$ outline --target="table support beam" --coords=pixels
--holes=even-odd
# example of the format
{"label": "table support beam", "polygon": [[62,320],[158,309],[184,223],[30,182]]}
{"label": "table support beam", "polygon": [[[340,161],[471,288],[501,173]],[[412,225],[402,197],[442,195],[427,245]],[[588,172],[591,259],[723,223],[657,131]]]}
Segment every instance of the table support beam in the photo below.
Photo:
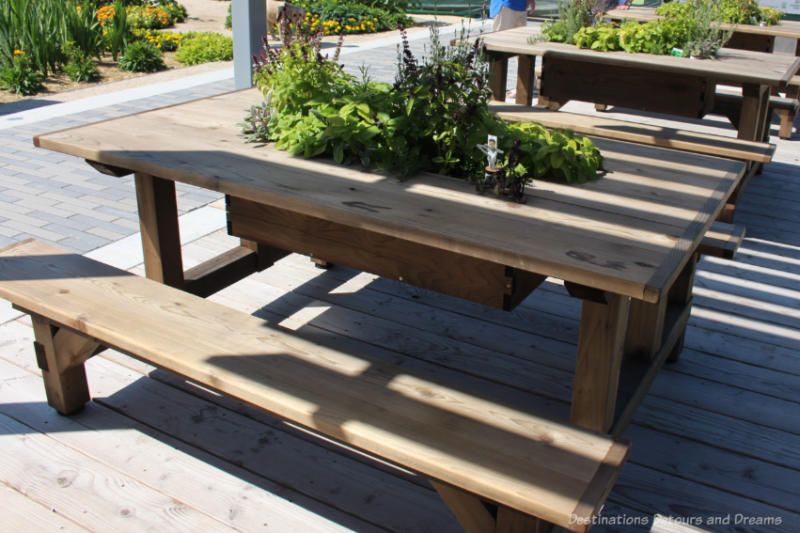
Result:
{"label": "table support beam", "polygon": [[586,428],[607,433],[613,424],[629,307],[629,298],[612,294],[607,304],[584,299],[583,304],[577,356],[571,415],[571,422]]}

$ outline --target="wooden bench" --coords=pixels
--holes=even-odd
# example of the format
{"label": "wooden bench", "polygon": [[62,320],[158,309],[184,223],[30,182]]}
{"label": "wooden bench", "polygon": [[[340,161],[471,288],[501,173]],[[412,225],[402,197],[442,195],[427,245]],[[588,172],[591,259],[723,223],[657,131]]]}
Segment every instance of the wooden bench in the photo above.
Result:
{"label": "wooden bench", "polygon": [[[791,138],[794,121],[800,109],[800,101],[795,97],[782,97],[778,95],[770,95],[769,100],[769,112],[777,114],[781,120],[779,135],[780,139],[787,139]],[[715,95],[714,100],[714,111],[727,117],[735,127],[738,127],[740,117],[742,97],[741,94],[722,92],[718,91]]]}
{"label": "wooden bench", "polygon": [[[32,239],[0,249],[0,296],[31,315],[35,336],[35,352],[43,375],[49,404],[65,415],[77,411],[90,399],[83,362],[107,346],[254,405],[284,419],[427,476],[467,531],[539,531],[543,520],[576,531],[586,531],[609,493],[626,458],[629,446],[607,436],[538,417],[437,383],[394,366],[306,341],[290,332],[268,326],[261,319]],[[484,500],[496,506],[491,513]]]}
{"label": "wooden bench", "polygon": [[511,121],[528,121],[537,122],[550,129],[561,128],[570,129],[580,134],[703,154],[750,162],[770,163],[775,150],[775,145],[698,132],[630,122],[601,116],[580,114],[553,110],[536,106],[525,106],[501,102],[491,102],[490,109],[504,119]]}
{"label": "wooden bench", "polygon": [[502,118],[511,121],[526,121],[537,122],[550,129],[561,128],[570,129],[580,134],[684,151],[727,158],[742,161],[749,165],[749,170],[729,199],[719,218],[723,222],[732,222],[736,206],[747,185],[760,164],[770,162],[775,150],[775,145],[704,133],[631,122],[595,115],[587,115],[554,110],[536,106],[525,106],[503,102],[492,102],[489,106],[491,110]]}

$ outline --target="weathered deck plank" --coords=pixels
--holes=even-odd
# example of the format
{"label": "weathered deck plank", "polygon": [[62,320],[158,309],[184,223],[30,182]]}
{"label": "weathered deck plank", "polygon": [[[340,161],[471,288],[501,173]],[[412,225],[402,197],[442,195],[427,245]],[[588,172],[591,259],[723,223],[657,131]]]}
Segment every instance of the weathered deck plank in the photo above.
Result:
{"label": "weathered deck plank", "polygon": [[2,504],[0,508],[0,522],[7,531],[24,531],[28,533],[52,533],[57,531],[63,533],[85,533],[89,531],[46,507],[36,502],[6,485],[0,484],[0,500]]}
{"label": "weathered deck plank", "polygon": [[[149,529],[192,532],[201,531],[228,532],[232,529],[202,512],[153,489],[111,467],[96,461],[42,433],[5,415],[0,414],[0,445],[4,451],[0,463],[0,475],[7,485],[45,506],[56,509],[64,516],[88,529],[96,531],[106,530],[135,532]],[[35,458],[35,464],[30,463],[30,458]]]}
{"label": "weathered deck plank", "polygon": [[[223,470],[216,466],[218,459],[199,448],[194,448],[183,440],[158,431],[154,427],[141,425],[132,426],[130,417],[105,407],[102,400],[90,403],[82,413],[70,418],[60,416],[47,405],[39,377],[31,372],[0,387],[0,413],[22,420],[34,430],[48,433],[54,441],[79,451],[91,460],[114,466],[123,473],[165,494],[180,498],[182,502],[211,516],[234,530],[251,531],[310,531],[329,533],[351,530],[342,525],[365,531],[374,530],[366,523],[296,493],[291,496],[292,502],[276,495],[287,489],[230,464]],[[103,372],[103,386],[96,388],[104,393],[129,386],[138,391],[135,381],[142,378],[137,374],[121,375],[115,380],[117,370],[109,363],[93,369],[94,373]],[[8,363],[0,359],[0,373],[8,375]],[[268,518],[258,512],[259,507],[270,509]],[[195,416],[191,422],[201,423]]]}
{"label": "weathered deck plank", "polygon": [[[780,140],[776,160],[753,179],[738,208],[736,222],[747,226],[748,235],[734,262],[704,257],[699,266],[695,303],[681,360],[661,373],[625,436],[633,441],[632,456],[606,506],[604,516],[643,520],[629,525],[601,525],[592,531],[649,531],[655,513],[677,517],[782,517],[782,525],[740,525],[742,531],[800,531],[800,492],[795,481],[800,477],[800,298],[800,188],[795,157]],[[317,530],[394,531],[458,531],[457,526],[425,481],[319,440],[237,402],[216,395],[116,353],[89,362],[90,387],[97,400],[74,420],[60,418],[47,410],[30,343],[31,332],[23,318],[0,325],[0,416],[13,417],[1,431],[31,468],[44,468],[51,463],[40,450],[21,445],[22,430],[72,453],[86,447],[80,455],[90,471],[111,471],[148,487],[148,494],[173,498],[224,528],[247,531]],[[513,312],[507,313],[338,267],[321,272],[301,256],[289,256],[276,266],[213,297],[218,301],[253,312],[318,340],[360,351],[518,406],[534,405],[542,411],[566,417],[581,302],[568,297],[560,284],[547,281]],[[64,501],[60,487],[42,497],[35,491],[9,493],[12,476],[0,476],[0,499],[33,509],[28,530],[35,532],[35,523],[52,518],[54,526],[78,524],[92,531],[107,531],[116,510],[92,523],[68,521],[64,512],[86,505],[84,492]],[[187,245],[183,264],[189,267],[229,247],[235,240],[218,233]],[[531,363],[527,348],[533,344],[550,355]],[[204,481],[212,482],[219,490],[204,491]],[[701,524],[713,532],[732,529]],[[161,499],[147,511],[157,514]],[[268,527],[258,527],[262,516]]]}

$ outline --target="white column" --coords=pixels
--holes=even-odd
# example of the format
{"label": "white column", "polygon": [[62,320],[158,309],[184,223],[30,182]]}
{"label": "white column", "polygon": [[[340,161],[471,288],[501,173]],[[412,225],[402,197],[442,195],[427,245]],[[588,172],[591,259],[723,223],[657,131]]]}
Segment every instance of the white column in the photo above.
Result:
{"label": "white column", "polygon": [[262,38],[266,33],[266,0],[232,0],[232,17],[234,60],[234,73],[235,89],[242,89],[252,87],[252,55],[261,53],[262,47]]}

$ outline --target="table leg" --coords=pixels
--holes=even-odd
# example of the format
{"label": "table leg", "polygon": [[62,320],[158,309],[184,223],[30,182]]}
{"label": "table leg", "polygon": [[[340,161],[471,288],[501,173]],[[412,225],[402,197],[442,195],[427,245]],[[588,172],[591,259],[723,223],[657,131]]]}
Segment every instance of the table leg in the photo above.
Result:
{"label": "table leg", "polygon": [[490,80],[490,88],[493,100],[504,102],[506,98],[506,91],[508,71],[508,56],[504,54],[492,53],[489,58]]}
{"label": "table leg", "polygon": [[768,116],[769,89],[767,85],[743,84],[742,91],[743,96],[740,116],[738,128],[738,138],[741,139],[755,141],[764,141],[768,140],[769,115]]}
{"label": "table leg", "polygon": [[516,93],[516,103],[521,105],[530,106],[532,102],[535,80],[535,64],[536,60],[535,56],[527,55],[520,55],[518,58],[518,71]]}
{"label": "table leg", "polygon": [[661,346],[668,302],[668,298],[662,298],[656,304],[634,299],[631,301],[628,325],[625,343],[625,354],[638,356],[645,359],[652,359]]}
{"label": "table leg", "polygon": [[602,432],[608,432],[612,426],[614,418],[625,335],[629,309],[629,299],[618,295],[608,295],[608,304],[586,299],[583,302],[571,413],[571,422],[586,428]]}
{"label": "table leg", "polygon": [[[670,289],[668,296],[669,303],[674,306],[681,308],[691,307],[694,280],[699,253],[695,252],[690,259]],[[686,323],[683,323],[678,339],[673,346],[666,361],[672,363],[677,361],[683,348],[685,335]],[[684,314],[688,314],[688,311]]]}
{"label": "table leg", "polygon": [[177,205],[174,182],[146,174],[136,172],[135,180],[146,277],[174,287],[183,287],[184,279],[179,230]]}

